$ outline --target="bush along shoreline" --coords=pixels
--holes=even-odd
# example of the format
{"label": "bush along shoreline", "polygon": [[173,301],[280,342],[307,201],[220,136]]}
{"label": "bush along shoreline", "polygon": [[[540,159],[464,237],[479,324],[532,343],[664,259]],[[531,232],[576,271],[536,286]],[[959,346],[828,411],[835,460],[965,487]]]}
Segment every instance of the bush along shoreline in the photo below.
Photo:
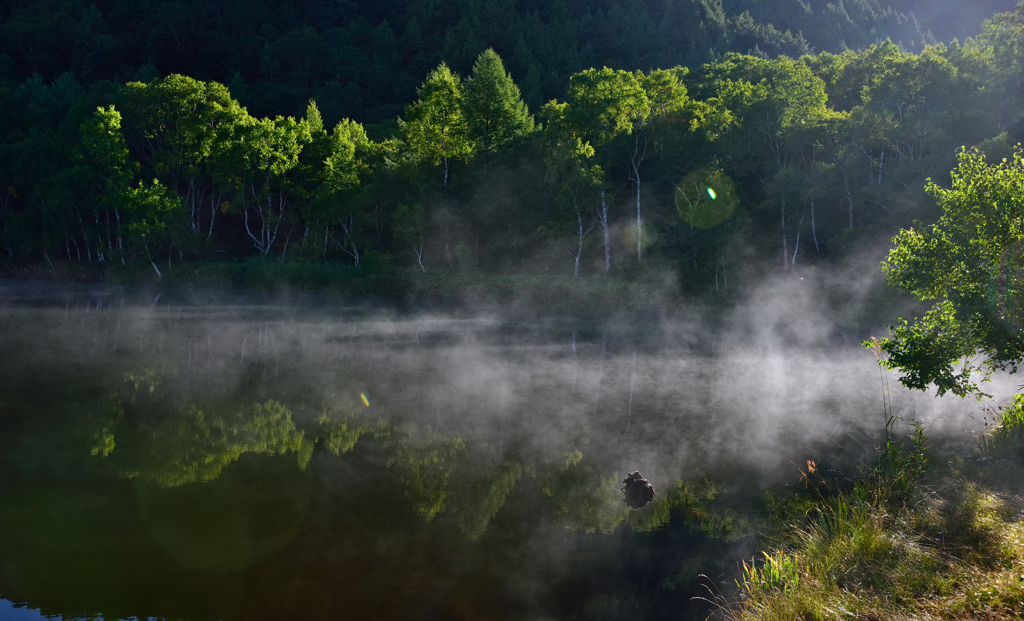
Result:
{"label": "bush along shoreline", "polygon": [[768,492],[764,502],[771,526],[761,537],[759,554],[741,564],[736,593],[711,597],[718,606],[716,617],[735,621],[835,619],[1021,619],[1024,615],[1024,394],[1018,394],[1009,405],[993,411],[972,455],[935,453],[921,424],[905,425],[891,415],[874,464],[845,474],[809,461],[800,469],[800,481],[782,493]]}

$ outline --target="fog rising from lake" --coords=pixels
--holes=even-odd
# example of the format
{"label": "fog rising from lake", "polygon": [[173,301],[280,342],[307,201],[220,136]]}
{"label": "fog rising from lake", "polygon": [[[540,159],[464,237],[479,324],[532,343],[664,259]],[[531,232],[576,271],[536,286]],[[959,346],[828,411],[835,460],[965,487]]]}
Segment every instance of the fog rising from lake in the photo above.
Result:
{"label": "fog rising from lake", "polygon": [[[0,314],[2,456],[0,460],[0,597],[49,614],[216,619],[345,616],[365,618],[603,618],[707,615],[707,604],[691,601],[707,583],[728,591],[739,556],[751,554],[763,489],[797,482],[797,465],[809,459],[845,473],[870,460],[884,424],[882,404],[886,381],[894,414],[924,423],[934,442],[970,449],[990,404],[904,390],[859,341],[883,332],[856,334],[851,319],[868,297],[871,277],[830,281],[808,270],[805,275],[766,283],[737,308],[708,317],[673,309],[584,322],[491,309],[454,316],[293,304],[212,306],[122,299],[112,293],[27,299],[10,294]],[[625,475],[639,469],[658,492],[643,509],[628,509],[619,488]],[[837,315],[828,287],[848,292],[848,316]],[[1013,393],[1011,376],[987,385],[998,399]]]}

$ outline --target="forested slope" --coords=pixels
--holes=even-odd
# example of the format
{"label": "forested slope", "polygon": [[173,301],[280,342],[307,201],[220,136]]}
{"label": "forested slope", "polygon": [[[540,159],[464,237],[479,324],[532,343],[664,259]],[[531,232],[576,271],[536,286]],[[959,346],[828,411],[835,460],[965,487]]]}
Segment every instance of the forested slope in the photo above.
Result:
{"label": "forested slope", "polygon": [[316,98],[330,125],[344,116],[373,124],[399,116],[427,72],[443,60],[460,73],[468,72],[478,54],[491,47],[502,57],[532,109],[564,94],[569,76],[591,66],[630,70],[700,65],[728,52],[799,56],[807,53],[858,50],[890,39],[906,51],[919,52],[928,44],[977,35],[983,20],[1014,7],[1014,0],[987,0],[971,3],[912,0],[853,0],[830,3],[820,0],[689,0],[601,1],[471,0],[376,2],[278,1],[101,1],[15,0],[0,9],[0,53],[11,58],[0,62],[0,72],[6,80],[21,81],[36,73],[49,82],[68,70],[83,86],[99,80],[126,80],[178,73],[228,84],[235,96],[256,115],[301,115],[309,98]]}
{"label": "forested slope", "polygon": [[978,145],[992,157],[1004,157],[1024,134],[1021,67],[1024,15],[999,13],[964,42],[935,43],[935,32],[959,33],[980,8],[939,7],[917,22],[912,1],[883,9],[877,3],[817,4],[696,3],[429,3],[345,5],[318,3],[101,3],[16,3],[1,14],[0,159],[4,264],[61,263],[150,266],[154,277],[167,265],[264,257],[287,262],[406,267],[420,273],[458,268],[504,273],[633,274],[638,264],[670,268],[686,291],[723,290],[745,276],[845,256],[862,238],[895,231],[934,208],[922,189],[928,176],[943,183],[955,163],[956,149]]}

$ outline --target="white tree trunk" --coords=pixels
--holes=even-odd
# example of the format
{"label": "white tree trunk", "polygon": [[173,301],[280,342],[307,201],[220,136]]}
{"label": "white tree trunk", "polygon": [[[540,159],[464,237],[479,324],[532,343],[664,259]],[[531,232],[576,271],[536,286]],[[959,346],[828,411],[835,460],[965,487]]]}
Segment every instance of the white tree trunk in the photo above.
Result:
{"label": "white tree trunk", "polygon": [[421,236],[419,246],[413,246],[413,250],[417,258],[417,262],[421,269],[421,272],[425,272],[425,268],[422,259],[423,254],[424,242],[422,235]]}
{"label": "white tree trunk", "polygon": [[783,254],[782,256],[784,269],[788,269],[788,241],[785,228],[785,196],[780,197],[781,213],[782,248]]}
{"label": "white tree trunk", "polygon": [[638,262],[642,261],[642,240],[643,236],[641,210],[641,181],[639,171],[642,163],[646,156],[647,150],[647,142],[646,135],[644,136],[643,149],[640,149],[640,138],[639,133],[635,136],[635,143],[630,162],[632,171],[632,180],[634,181],[636,189],[636,201],[637,229],[636,233],[637,239],[637,258]]}
{"label": "white tree trunk", "polygon": [[794,251],[792,257],[791,263],[795,266],[795,262],[796,260],[799,247],[800,237],[802,227],[802,223],[806,217],[806,213],[801,215],[801,219],[798,225],[798,229],[795,241]]}
{"label": "white tree trunk", "polygon": [[603,232],[604,239],[605,259],[605,271],[610,273],[610,239],[608,223],[608,208],[606,198],[606,192],[602,188],[601,195],[601,216],[600,220]]}
{"label": "white tree trunk", "polygon": [[820,253],[820,248],[816,237],[815,218],[815,202],[812,197],[810,205],[811,224],[812,230],[812,237],[815,245],[816,251]]}

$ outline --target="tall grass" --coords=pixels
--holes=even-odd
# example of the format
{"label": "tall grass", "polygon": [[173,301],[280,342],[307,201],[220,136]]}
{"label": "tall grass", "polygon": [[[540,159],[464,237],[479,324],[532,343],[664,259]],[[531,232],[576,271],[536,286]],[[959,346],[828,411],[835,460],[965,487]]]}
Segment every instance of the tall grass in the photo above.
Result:
{"label": "tall grass", "polygon": [[993,412],[993,423],[988,431],[981,438],[980,452],[986,457],[993,458],[1011,459],[1024,463],[1024,394],[1017,394],[1008,405]]}
{"label": "tall grass", "polygon": [[[891,423],[875,464],[857,473],[845,487],[825,477],[809,461],[801,483],[772,504],[783,527],[762,542],[767,550],[740,567],[736,599],[719,598],[721,617],[737,620],[849,619],[1019,619],[1024,617],[1024,523],[1020,522],[1024,500],[1005,489],[1024,486],[1024,468],[1017,456],[1024,443],[1024,395],[1018,395],[1009,406],[999,411],[995,425],[986,433],[979,455],[968,459],[949,455],[941,461],[929,456],[923,427],[917,424],[908,439],[897,441]],[[999,479],[980,477],[981,469],[999,474]]]}

